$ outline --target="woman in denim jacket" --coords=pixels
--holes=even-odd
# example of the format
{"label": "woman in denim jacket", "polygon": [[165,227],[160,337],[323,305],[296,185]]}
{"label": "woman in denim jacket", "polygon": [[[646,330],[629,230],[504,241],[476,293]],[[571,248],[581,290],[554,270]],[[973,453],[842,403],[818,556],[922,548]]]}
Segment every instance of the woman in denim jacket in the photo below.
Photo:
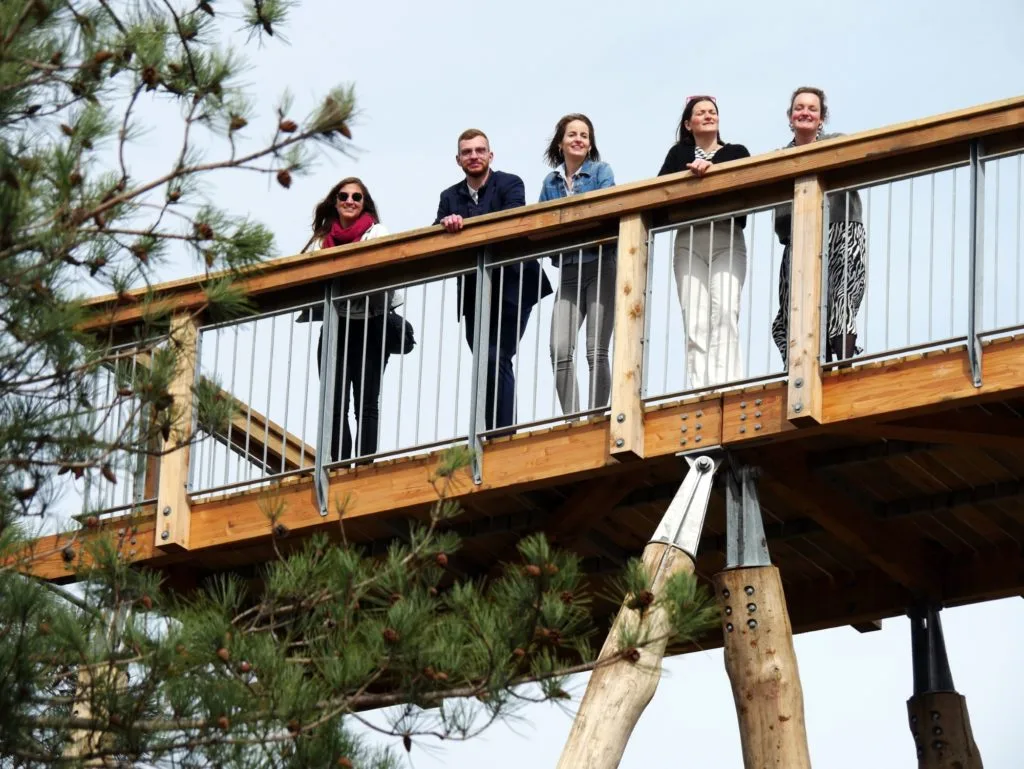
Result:
{"label": "woman in denim jacket", "polygon": [[[557,264],[560,276],[552,318],[550,348],[558,397],[564,414],[573,414],[581,410],[576,376],[575,351],[579,329],[586,320],[587,358],[590,376],[590,408],[602,408],[608,404],[611,384],[609,348],[613,328],[616,256],[614,244],[589,247],[557,255]],[[545,178],[539,200],[544,202],[615,185],[612,169],[607,163],[600,162],[592,121],[583,114],[573,113],[559,119],[545,155],[548,164],[555,169]]]}

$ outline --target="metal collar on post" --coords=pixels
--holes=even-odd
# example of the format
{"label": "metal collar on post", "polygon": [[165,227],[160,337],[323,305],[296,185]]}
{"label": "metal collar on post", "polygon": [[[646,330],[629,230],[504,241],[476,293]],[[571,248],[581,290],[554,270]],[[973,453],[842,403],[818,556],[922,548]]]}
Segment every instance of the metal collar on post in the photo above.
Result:
{"label": "metal collar on post", "polygon": [[722,461],[722,457],[705,454],[694,456],[684,456],[690,468],[679,490],[669,505],[650,542],[664,542],[683,551],[695,560],[709,500],[714,476]]}
{"label": "metal collar on post", "polygon": [[940,609],[933,605],[923,606],[918,604],[908,612],[911,625],[911,634],[914,695],[942,692],[954,692],[955,689],[946,651],[939,613]]}

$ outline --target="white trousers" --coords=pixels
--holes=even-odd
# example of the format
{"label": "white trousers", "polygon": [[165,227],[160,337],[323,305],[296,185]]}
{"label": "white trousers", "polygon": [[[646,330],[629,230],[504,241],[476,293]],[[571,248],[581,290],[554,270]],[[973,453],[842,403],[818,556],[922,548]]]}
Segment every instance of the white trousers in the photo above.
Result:
{"label": "white trousers", "polygon": [[743,231],[738,225],[721,222],[684,227],[676,231],[673,266],[686,334],[686,363],[689,386],[693,388],[709,387],[744,378],[740,351],[739,334],[740,299],[747,268],[747,255]]}

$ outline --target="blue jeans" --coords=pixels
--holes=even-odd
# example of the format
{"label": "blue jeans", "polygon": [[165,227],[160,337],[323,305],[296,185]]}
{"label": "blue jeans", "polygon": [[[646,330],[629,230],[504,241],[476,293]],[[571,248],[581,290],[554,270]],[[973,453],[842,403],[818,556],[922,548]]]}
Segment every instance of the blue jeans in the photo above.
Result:
{"label": "blue jeans", "polygon": [[[516,353],[519,341],[525,330],[533,306],[522,309],[520,313],[515,303],[507,302],[495,303],[490,308],[485,424],[487,430],[509,426],[515,423],[515,378],[512,360]],[[467,308],[465,328],[465,336],[470,349],[474,351],[475,310]]]}

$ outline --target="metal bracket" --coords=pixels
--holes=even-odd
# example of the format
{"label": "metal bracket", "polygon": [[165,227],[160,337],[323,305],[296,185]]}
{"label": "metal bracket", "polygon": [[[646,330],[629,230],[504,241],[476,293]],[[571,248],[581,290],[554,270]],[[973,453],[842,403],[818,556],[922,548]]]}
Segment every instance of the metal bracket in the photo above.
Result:
{"label": "metal bracket", "polygon": [[984,193],[985,187],[984,162],[981,158],[982,144],[980,140],[973,140],[970,144],[970,207],[969,222],[970,238],[969,249],[967,349],[974,387],[982,387],[982,347],[979,331],[982,320],[984,237]]}
{"label": "metal bracket", "polygon": [[933,605],[919,605],[912,608],[908,613],[911,625],[911,634],[914,696],[938,692],[954,692],[955,689],[946,651],[939,613],[940,609]]}
{"label": "metal bracket", "polygon": [[706,453],[694,457],[689,455],[684,457],[690,468],[677,493],[669,505],[650,542],[664,542],[683,551],[695,560],[711,492],[714,476],[722,461],[722,456],[713,456]]}
{"label": "metal bracket", "polygon": [[758,473],[755,467],[743,466],[738,468],[730,468],[726,478],[726,510],[727,516],[726,539],[726,568],[769,566],[771,562],[764,531],[757,488]]}

